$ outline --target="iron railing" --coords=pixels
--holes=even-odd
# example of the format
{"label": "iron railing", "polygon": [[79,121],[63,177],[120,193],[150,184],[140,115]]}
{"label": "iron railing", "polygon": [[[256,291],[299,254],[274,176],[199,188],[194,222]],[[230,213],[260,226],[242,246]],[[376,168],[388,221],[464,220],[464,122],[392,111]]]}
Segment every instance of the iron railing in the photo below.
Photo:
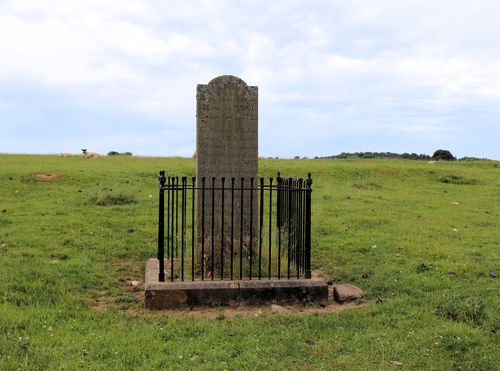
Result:
{"label": "iron railing", "polygon": [[189,177],[166,176],[164,171],[160,171],[158,241],[159,281],[260,279],[283,278],[311,278],[311,174],[306,178],[284,177],[254,178],[204,178]]}

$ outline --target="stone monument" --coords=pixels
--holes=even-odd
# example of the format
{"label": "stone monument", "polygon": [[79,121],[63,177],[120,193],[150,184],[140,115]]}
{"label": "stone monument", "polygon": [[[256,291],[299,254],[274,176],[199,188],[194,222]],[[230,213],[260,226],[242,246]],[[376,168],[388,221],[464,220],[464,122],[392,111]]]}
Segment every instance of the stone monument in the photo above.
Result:
{"label": "stone monument", "polygon": [[[253,177],[253,186],[257,187],[258,177],[258,87],[249,86],[240,78],[228,74],[212,79],[208,85],[197,85],[197,118],[196,159],[197,163],[196,174],[198,187],[202,187],[202,178],[205,177],[205,188],[212,188],[212,177],[215,177],[214,205],[212,205],[212,191],[206,191],[204,206],[202,191],[197,191],[197,223],[196,223],[198,263],[202,257],[206,263],[211,261],[212,244],[215,245],[214,259],[217,265],[223,259],[227,262],[231,257],[230,249],[233,244],[233,257],[239,253],[241,243],[243,247],[243,256],[247,255],[251,245],[252,250],[256,248],[257,234],[257,193],[255,190],[251,199],[250,181]],[[235,191],[233,198],[230,189],[232,185],[232,178],[235,178],[235,187],[241,188],[243,177],[243,198],[240,191]],[[221,189],[222,177],[225,177],[223,196]],[[210,271],[210,267],[205,264],[205,272]],[[212,224],[212,207],[215,212]],[[202,244],[204,248],[203,258],[201,254]],[[221,224],[224,217],[224,226]]]}
{"label": "stone monument", "polygon": [[[304,250],[297,250],[297,243],[288,246],[288,256],[279,241],[272,248],[270,239],[266,251],[270,268],[260,276],[261,259],[264,255],[261,236],[263,229],[257,229],[257,220],[263,221],[265,190],[269,196],[268,216],[269,226],[268,236],[282,232],[276,222],[282,206],[278,206],[278,197],[271,199],[271,182],[257,192],[260,182],[258,176],[258,89],[233,76],[226,75],[215,78],[206,85],[197,85],[197,175],[195,211],[190,203],[188,210],[195,214],[191,232],[194,236],[191,251],[195,249],[191,267],[183,263],[190,258],[184,257],[184,244],[186,200],[184,191],[171,192],[171,187],[165,187],[165,173],[160,171],[160,194],[158,230],[158,257],[147,261],[145,280],[145,306],[151,309],[163,309],[199,306],[293,304],[311,301],[328,304],[328,285],[323,281],[309,278],[310,265],[306,254],[304,278],[287,276],[285,264],[277,277],[277,267],[282,258],[287,258],[288,267],[296,262],[293,258],[302,252],[310,254],[310,187],[305,195],[305,203],[302,213],[305,219],[290,218],[291,202],[287,208],[290,224],[286,226],[288,232],[304,227]],[[180,248],[180,255],[165,260],[165,241],[168,249]],[[174,202],[174,194],[180,195],[180,214],[173,214],[177,204],[177,195]],[[173,221],[180,219],[179,232]],[[290,247],[294,248],[295,255],[290,257]],[[291,188],[285,182],[279,186]],[[255,269],[251,275],[251,261]],[[249,181],[254,178],[253,188]],[[178,231],[182,237],[177,241]],[[234,276],[229,273],[234,267]],[[271,229],[272,223],[278,229]],[[277,206],[272,208],[272,201]]]}

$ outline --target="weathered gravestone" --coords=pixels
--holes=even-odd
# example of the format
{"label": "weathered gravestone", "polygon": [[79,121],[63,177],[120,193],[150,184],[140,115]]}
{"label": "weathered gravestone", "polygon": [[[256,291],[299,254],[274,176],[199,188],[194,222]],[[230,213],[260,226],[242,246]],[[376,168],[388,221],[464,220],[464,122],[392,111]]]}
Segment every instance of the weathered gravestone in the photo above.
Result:
{"label": "weathered gravestone", "polygon": [[[205,273],[211,272],[212,250],[214,246],[213,258],[216,265],[220,266],[221,260],[228,262],[231,257],[231,244],[233,248],[233,257],[238,254],[242,245],[243,257],[247,257],[251,248],[253,252],[257,245],[257,192],[249,190],[253,177],[253,186],[257,187],[258,177],[258,87],[248,85],[239,78],[228,74],[214,79],[207,85],[197,85],[197,186],[202,188],[202,180],[204,176],[206,189],[204,198],[201,189],[197,193],[197,240],[198,262],[204,259]],[[243,198],[239,190],[231,192],[232,177],[236,188],[244,188]],[[225,178],[223,195],[221,189],[223,176]],[[214,184],[216,189],[213,193],[210,189]]]}

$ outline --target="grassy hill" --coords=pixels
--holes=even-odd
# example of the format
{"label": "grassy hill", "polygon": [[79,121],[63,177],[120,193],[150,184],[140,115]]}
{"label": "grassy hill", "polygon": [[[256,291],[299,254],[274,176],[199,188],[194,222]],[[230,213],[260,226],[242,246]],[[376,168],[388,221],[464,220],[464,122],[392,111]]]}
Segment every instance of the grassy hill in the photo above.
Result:
{"label": "grassy hill", "polygon": [[433,369],[446,370],[461,369],[494,370],[500,363],[498,346],[500,323],[499,282],[494,273],[500,274],[500,162],[457,162],[429,165],[425,162],[398,160],[260,160],[261,176],[313,174],[313,266],[329,281],[355,284],[365,290],[366,298],[347,310],[329,313],[293,312],[275,315],[267,311],[228,315],[228,309],[220,309],[215,316],[202,312],[195,316],[182,312],[165,314],[145,311],[141,294],[128,285],[133,280],[143,281],[145,260],[156,255],[157,173],[161,168],[173,175],[194,175],[195,160],[171,158],[106,157],[96,160],[33,155],[0,155],[0,370],[35,369],[178,369],[195,368],[211,370],[268,369]]}

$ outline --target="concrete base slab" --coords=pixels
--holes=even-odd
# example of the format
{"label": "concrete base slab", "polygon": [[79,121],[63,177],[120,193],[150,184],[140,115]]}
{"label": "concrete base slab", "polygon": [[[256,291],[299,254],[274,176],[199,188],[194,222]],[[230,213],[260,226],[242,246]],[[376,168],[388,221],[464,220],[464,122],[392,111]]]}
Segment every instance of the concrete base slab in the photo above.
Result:
{"label": "concrete base slab", "polygon": [[228,306],[277,304],[286,305],[308,302],[313,302],[327,305],[328,299],[328,286],[325,282],[318,279],[268,279],[223,281],[219,280],[159,282],[158,278],[159,268],[157,259],[149,259],[146,266],[145,289],[145,304],[147,309],[167,309],[198,306]]}

